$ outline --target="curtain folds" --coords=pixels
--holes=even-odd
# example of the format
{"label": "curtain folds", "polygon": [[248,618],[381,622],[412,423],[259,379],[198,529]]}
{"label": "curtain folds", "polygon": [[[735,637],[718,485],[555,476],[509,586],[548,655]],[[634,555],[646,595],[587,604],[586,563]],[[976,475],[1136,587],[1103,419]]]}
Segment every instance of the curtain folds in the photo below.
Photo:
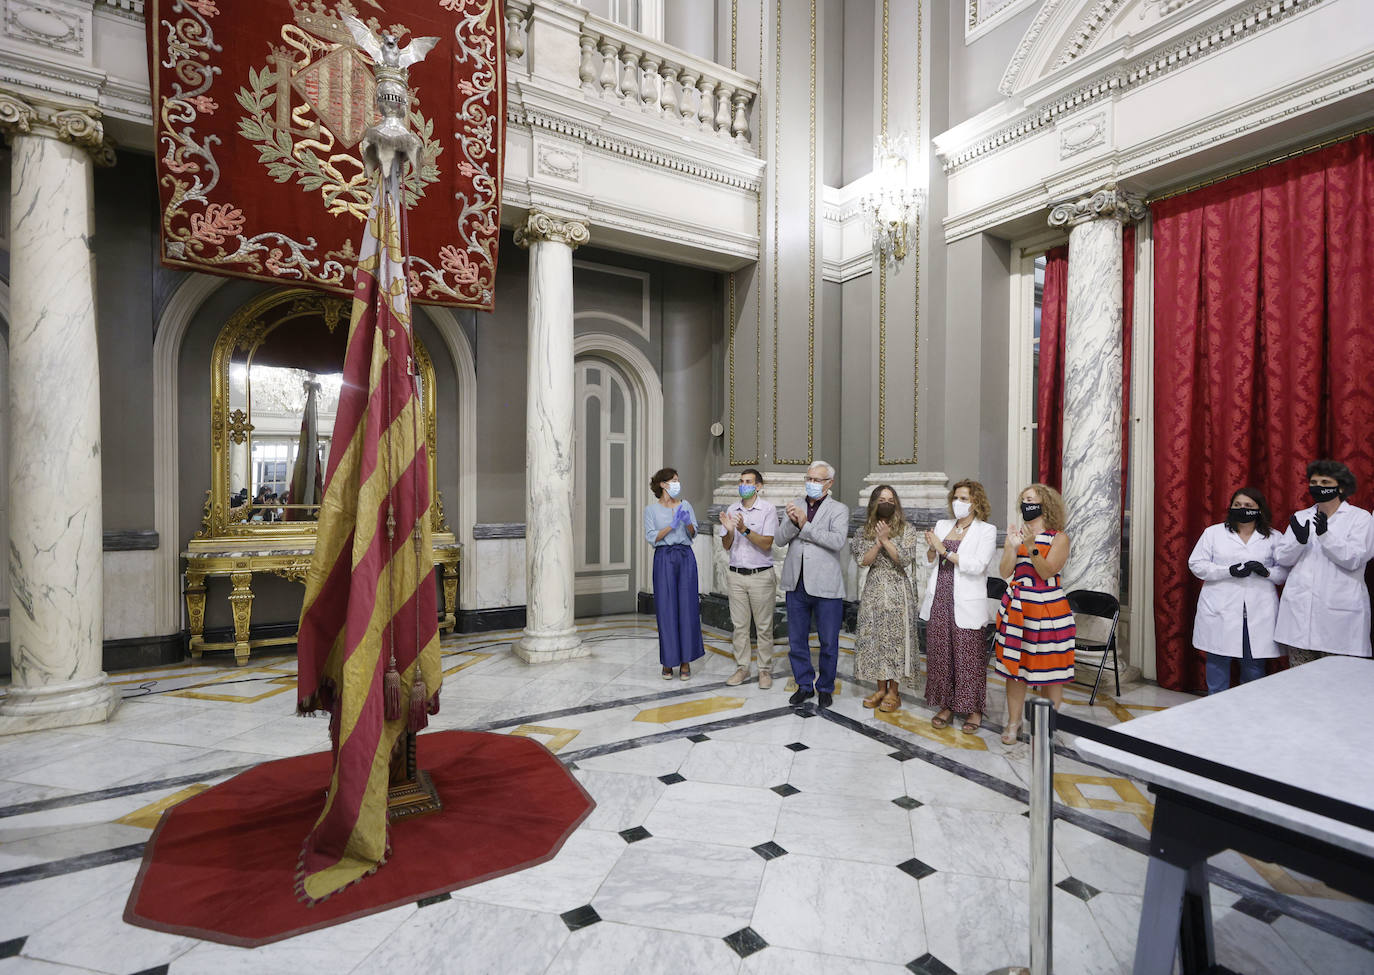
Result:
{"label": "curtain folds", "polygon": [[1060,246],[1049,250],[1045,255],[1046,265],[1041,304],[1039,367],[1037,386],[1037,433],[1036,480],[1058,489],[1062,487],[1062,414],[1068,270],[1068,247]]}
{"label": "curtain folds", "polygon": [[1369,509],[1374,466],[1374,227],[1374,136],[1367,135],[1153,205],[1155,424],[1155,613],[1158,680],[1164,687],[1203,690],[1203,658],[1190,644],[1199,584],[1187,570],[1187,554],[1205,526],[1220,521],[1232,491],[1249,484],[1267,494],[1277,527],[1306,502],[1304,467],[1313,458],[1332,457],[1348,464],[1362,484],[1352,503]]}

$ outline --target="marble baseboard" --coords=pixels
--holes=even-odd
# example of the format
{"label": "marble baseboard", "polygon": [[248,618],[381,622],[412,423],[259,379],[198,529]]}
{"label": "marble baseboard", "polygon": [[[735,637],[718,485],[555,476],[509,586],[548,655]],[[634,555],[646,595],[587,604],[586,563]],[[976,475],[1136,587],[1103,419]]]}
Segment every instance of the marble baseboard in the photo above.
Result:
{"label": "marble baseboard", "polygon": [[120,697],[110,688],[104,688],[108,692],[102,701],[71,708],[35,713],[0,715],[0,736],[71,727],[108,721],[120,707]]}
{"label": "marble baseboard", "polygon": [[522,523],[489,523],[485,524],[473,524],[473,540],[492,539],[522,539],[526,537],[526,525]]}
{"label": "marble baseboard", "polygon": [[157,550],[160,542],[158,532],[151,530],[126,530],[122,531],[103,531],[103,551],[130,551]]}
{"label": "marble baseboard", "polygon": [[460,609],[457,613],[456,631],[460,633],[471,633],[523,628],[527,621],[527,611],[525,605],[477,609]]}
{"label": "marble baseboard", "polygon": [[[186,638],[182,633],[159,637],[133,638],[104,641],[102,649],[102,669],[107,672],[149,668],[181,662],[185,657]],[[11,657],[10,644],[0,642],[0,677],[8,678],[11,674]]]}

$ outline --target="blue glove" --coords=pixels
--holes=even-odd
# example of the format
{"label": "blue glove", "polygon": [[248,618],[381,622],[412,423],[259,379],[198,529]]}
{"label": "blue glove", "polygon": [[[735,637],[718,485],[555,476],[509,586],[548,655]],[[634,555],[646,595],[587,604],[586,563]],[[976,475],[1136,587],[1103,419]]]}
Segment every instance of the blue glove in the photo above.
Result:
{"label": "blue glove", "polygon": [[673,527],[684,527],[691,522],[690,515],[685,505],[679,505],[675,513],[673,521]]}

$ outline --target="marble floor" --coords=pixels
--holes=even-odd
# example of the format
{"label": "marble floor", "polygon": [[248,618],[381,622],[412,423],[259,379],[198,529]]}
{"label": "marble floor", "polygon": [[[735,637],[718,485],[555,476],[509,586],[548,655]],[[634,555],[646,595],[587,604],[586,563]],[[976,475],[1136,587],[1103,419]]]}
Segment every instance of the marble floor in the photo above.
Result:
{"label": "marble floor", "polygon": [[[111,723],[0,739],[0,974],[141,973],[575,973],[982,973],[1027,959],[1029,745],[1001,746],[994,719],[976,736],[931,728],[929,711],[908,691],[900,711],[881,716],[862,708],[846,637],[833,709],[788,708],[789,679],[782,646],[772,689],[723,683],[733,669],[726,634],[708,633],[708,655],[688,682],[660,680],[652,618],[625,616],[583,624],[589,658],[531,668],[512,655],[509,631],[446,639],[443,708],[431,725],[534,736],[556,752],[597,800],[597,807],[553,860],[530,870],[259,949],[229,947],[125,925],[121,915],[146,842],[163,809],[256,763],[323,748],[326,721],[293,716],[294,657],[264,656],[242,670],[225,661],[113,675],[125,701]],[[1054,964],[1058,975],[1128,972],[1141,902],[1152,804],[1142,785],[1079,761],[1069,746],[1056,757]],[[1245,975],[1337,975],[1374,972],[1374,908],[1287,870],[1227,852],[1210,865],[1218,963]],[[1139,684],[1088,708],[1086,688],[1069,691],[1068,713],[1109,725],[1187,700],[1187,696]],[[1002,693],[990,679],[990,711],[1002,716]]]}

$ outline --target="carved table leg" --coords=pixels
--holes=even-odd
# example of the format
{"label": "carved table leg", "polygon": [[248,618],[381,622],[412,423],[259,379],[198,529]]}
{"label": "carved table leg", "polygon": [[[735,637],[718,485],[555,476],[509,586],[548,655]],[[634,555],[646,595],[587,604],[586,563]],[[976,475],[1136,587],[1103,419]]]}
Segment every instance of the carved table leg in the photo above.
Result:
{"label": "carved table leg", "polygon": [[201,646],[203,642],[204,616],[206,594],[205,585],[205,576],[203,572],[188,570],[185,575],[186,588],[184,593],[189,621],[190,633],[189,650],[193,659],[199,661],[202,656]]}
{"label": "carved table leg", "polygon": [[248,571],[235,571],[231,576],[233,588],[229,598],[234,618],[236,663],[240,666],[245,666],[248,662],[251,648],[249,642],[251,612],[253,597],[251,587],[252,573]]}
{"label": "carved table leg", "polygon": [[458,581],[458,565],[454,563],[441,564],[444,607],[445,615],[441,629],[446,632],[453,632],[456,628],[456,612]]}

